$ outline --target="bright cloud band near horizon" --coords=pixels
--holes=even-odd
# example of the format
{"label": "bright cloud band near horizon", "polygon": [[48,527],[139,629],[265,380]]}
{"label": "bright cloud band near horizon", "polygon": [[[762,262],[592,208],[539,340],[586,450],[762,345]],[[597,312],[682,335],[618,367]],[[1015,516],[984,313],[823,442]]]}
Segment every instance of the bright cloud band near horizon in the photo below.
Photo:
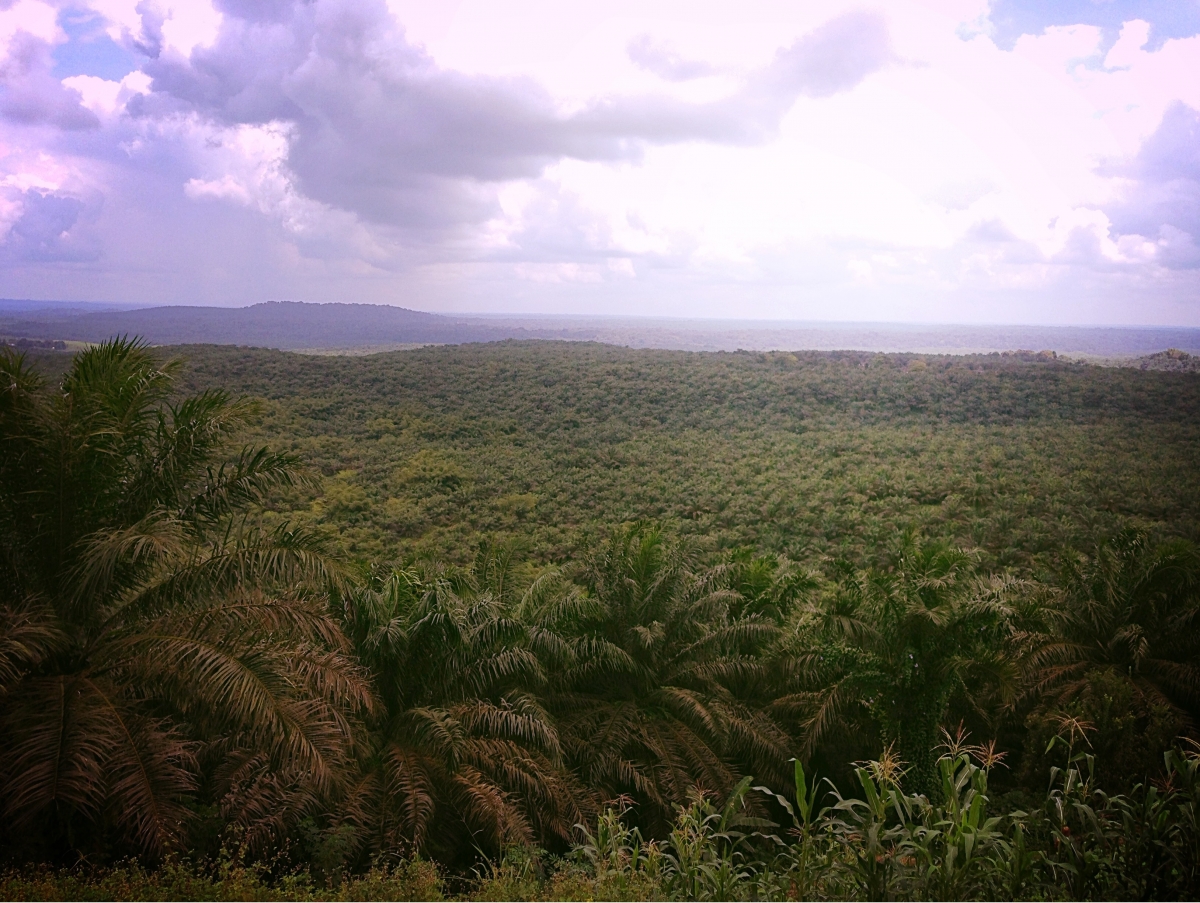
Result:
{"label": "bright cloud band near horizon", "polygon": [[1200,0],[890,0],[878,2],[460,0],[0,0],[0,297],[232,305],[279,299],[388,303],[430,310],[849,320],[1200,325]]}

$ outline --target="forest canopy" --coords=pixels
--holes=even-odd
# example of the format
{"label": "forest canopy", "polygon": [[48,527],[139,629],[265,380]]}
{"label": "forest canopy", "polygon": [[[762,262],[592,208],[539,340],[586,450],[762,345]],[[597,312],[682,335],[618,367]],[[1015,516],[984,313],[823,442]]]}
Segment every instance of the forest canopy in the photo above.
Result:
{"label": "forest canopy", "polygon": [[653,518],[721,549],[744,547],[771,554],[844,556],[875,561],[906,526],[982,551],[989,564],[1030,567],[1035,556],[1132,525],[1200,539],[1200,382],[1191,374],[1103,368],[1026,356],[941,357],[855,353],[697,353],[637,350],[580,343],[506,342],[429,348],[365,357],[316,357],[224,347],[189,347],[183,384],[191,391],[214,387],[264,400],[254,438],[302,457],[323,479],[323,494],[281,500],[278,509],[300,523],[329,530],[353,557],[376,560],[423,554],[466,563],[481,536],[522,538],[537,561],[563,560],[613,523]]}
{"label": "forest canopy", "polygon": [[952,357],[850,353],[684,353],[565,343],[503,342],[340,359],[206,345],[163,350],[119,339],[70,356],[0,350],[1,530],[0,776],[6,896],[74,896],[125,881],[128,894],[326,896],[447,894],[597,898],[804,898],[1187,897],[1200,888],[1196,818],[1200,780],[1199,380],[1194,373],[1103,369],[1031,354]]}

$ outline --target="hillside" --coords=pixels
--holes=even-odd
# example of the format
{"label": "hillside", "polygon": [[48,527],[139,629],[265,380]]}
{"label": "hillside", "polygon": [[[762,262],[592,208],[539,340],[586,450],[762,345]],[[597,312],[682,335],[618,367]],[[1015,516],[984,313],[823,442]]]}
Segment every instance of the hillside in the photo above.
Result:
{"label": "hillside", "polygon": [[356,557],[377,559],[429,554],[467,561],[483,535],[517,536],[542,561],[564,558],[607,524],[644,518],[665,520],[719,548],[747,546],[794,555],[843,554],[859,559],[883,553],[907,525],[983,549],[993,563],[1027,566],[1041,553],[1129,522],[1200,539],[1200,381],[1192,374],[1098,367],[1012,356],[945,357],[854,353],[697,353],[639,350],[584,343],[508,343],[436,347],[362,357],[319,357],[234,348],[173,348],[189,360],[187,388],[221,387],[265,400],[258,438],[299,454],[323,475],[322,494],[282,498],[275,507],[327,532]]}
{"label": "hillside", "polygon": [[[0,891],[11,899],[151,899],[327,897],[330,862],[350,899],[437,899],[442,885],[470,899],[790,899],[800,875],[787,845],[813,852],[809,899],[859,898],[836,864],[890,857],[913,893],[860,893],[867,899],[1053,898],[1074,852],[1063,843],[1101,822],[1111,863],[1091,899],[1194,899],[1194,819],[1195,740],[1200,558],[1200,381],[1194,373],[1093,366],[1035,353],[947,356],[851,352],[697,353],[545,341],[443,345],[369,356],[320,356],[213,344],[157,349],[119,340],[69,355],[42,347],[0,354],[6,370],[4,618],[18,656],[51,648],[4,687],[7,775],[18,775],[25,748],[50,761],[95,762],[134,778],[111,791],[129,819],[166,806],[187,833],[190,857],[135,872],[47,868],[98,848],[102,868],[150,846],[101,815],[78,821],[85,841],[10,819],[0,832],[8,857]],[[586,869],[602,830],[668,862],[683,843],[732,857],[711,829],[751,793],[780,834],[748,842],[739,862],[773,883],[680,893],[671,872],[647,874],[637,896]],[[989,826],[966,835],[980,845],[980,893],[929,893],[915,843],[965,815]],[[322,796],[306,744],[292,764],[272,765],[294,725],[336,764],[334,795]],[[1150,893],[1140,850],[1152,830],[1177,892]],[[880,848],[838,820],[847,811],[897,813]],[[180,776],[161,797],[142,795],[142,762]],[[784,832],[795,809],[779,791],[820,802],[801,834]],[[533,893],[497,876],[533,864],[549,877]],[[196,717],[231,680],[238,689],[220,723]],[[1033,852],[1041,870],[1015,894],[1008,880]],[[260,741],[249,782],[223,783]],[[506,824],[529,824],[524,847],[507,846]],[[229,849],[259,885],[225,869]],[[464,816],[464,790],[488,808]],[[183,357],[182,368],[162,368],[160,354]],[[236,846],[252,830],[263,846]],[[178,755],[189,741],[206,756]]]}
{"label": "hillside", "polygon": [[205,343],[296,349],[339,349],[396,344],[454,343],[511,337],[512,330],[463,323],[451,318],[390,306],[354,304],[307,304],[288,302],[270,302],[239,308],[172,306],[137,310],[81,312],[77,309],[14,313],[0,319],[0,332],[19,337],[97,342],[116,335],[137,335],[157,345]]}

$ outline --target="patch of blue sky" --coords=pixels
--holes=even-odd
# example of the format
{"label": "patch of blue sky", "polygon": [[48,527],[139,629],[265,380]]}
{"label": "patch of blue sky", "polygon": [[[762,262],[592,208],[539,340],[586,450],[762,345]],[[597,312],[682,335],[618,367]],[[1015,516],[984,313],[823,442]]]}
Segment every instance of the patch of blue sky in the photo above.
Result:
{"label": "patch of blue sky", "polygon": [[1001,48],[1011,50],[1022,34],[1041,35],[1048,27],[1078,25],[1098,26],[1103,30],[1105,51],[1117,40],[1122,24],[1138,18],[1151,24],[1148,49],[1156,50],[1168,39],[1190,37],[1200,33],[1200,0],[991,0],[989,14],[993,28],[992,37]]}
{"label": "patch of blue sky", "polygon": [[91,75],[114,81],[118,81],[139,67],[134,55],[114,41],[105,31],[103,19],[88,11],[68,7],[59,14],[59,25],[68,37],[67,41],[54,48],[53,55],[54,62],[53,75],[59,79],[77,75]]}

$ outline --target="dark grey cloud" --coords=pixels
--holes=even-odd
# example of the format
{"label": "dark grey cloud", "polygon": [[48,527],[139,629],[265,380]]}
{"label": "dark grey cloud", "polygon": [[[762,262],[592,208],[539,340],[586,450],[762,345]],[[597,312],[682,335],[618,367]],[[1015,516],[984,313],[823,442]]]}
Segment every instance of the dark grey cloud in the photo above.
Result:
{"label": "dark grey cloud", "polygon": [[0,117],[10,122],[26,125],[50,125],[67,130],[90,129],[100,126],[97,117],[82,105],[80,93],[66,87],[52,74],[53,62],[50,45],[27,32],[17,31],[9,45],[7,58],[0,62]]}
{"label": "dark grey cloud", "polygon": [[1146,181],[1165,183],[1181,180],[1200,182],[1200,112],[1177,100],[1166,110],[1158,128],[1147,140],[1140,149],[1132,167],[1134,174]]}
{"label": "dark grey cloud", "polygon": [[1160,229],[1158,240],[1158,255],[1160,262],[1172,269],[1193,270],[1200,269],[1200,240],[1194,235],[1167,225]]}
{"label": "dark grey cloud", "polygon": [[1010,228],[999,219],[992,218],[973,224],[964,235],[964,241],[985,245],[1010,244],[1021,241]]}
{"label": "dark grey cloud", "polygon": [[[635,156],[644,145],[699,141],[744,145],[762,142],[775,136],[782,118],[799,97],[826,98],[854,88],[869,75],[895,60],[885,20],[873,12],[852,12],[835,18],[778,51],[769,65],[749,75],[742,87],[731,96],[711,103],[690,104],[663,97],[616,97],[600,101],[561,125],[564,134],[575,139],[594,139],[598,150],[606,140],[615,143],[626,156]],[[565,155],[586,158],[586,144],[567,151]]]}
{"label": "dark grey cloud", "polygon": [[290,16],[294,0],[216,0],[214,7],[221,12],[244,20],[258,22],[286,22]]}
{"label": "dark grey cloud", "polygon": [[552,97],[533,80],[468,75],[440,69],[422,49],[409,43],[381,0],[325,0],[287,4],[273,0],[223,0],[224,21],[217,41],[186,59],[161,53],[144,68],[153,78],[153,93],[131,103],[130,112],[142,118],[195,112],[224,125],[289,121],[294,127],[288,162],[306,196],[382,223],[425,230],[484,220],[496,211],[487,183],[538,176],[550,162],[567,157],[585,160],[636,160],[649,145],[688,141],[751,143],[769,138],[798,96],[825,97],[852,88],[891,59],[887,28],[880,16],[861,12],[837,18],[780,51],[770,65],[749,77],[739,93],[716,103],[690,104],[664,96],[602,98],[574,115],[561,116]]}
{"label": "dark grey cloud", "polygon": [[773,63],[754,80],[755,88],[761,92],[778,93],[784,97],[799,94],[814,98],[828,97],[856,86],[871,73],[881,68],[894,59],[885,20],[875,12],[859,11],[839,16],[799,39],[790,47],[778,53]]}

